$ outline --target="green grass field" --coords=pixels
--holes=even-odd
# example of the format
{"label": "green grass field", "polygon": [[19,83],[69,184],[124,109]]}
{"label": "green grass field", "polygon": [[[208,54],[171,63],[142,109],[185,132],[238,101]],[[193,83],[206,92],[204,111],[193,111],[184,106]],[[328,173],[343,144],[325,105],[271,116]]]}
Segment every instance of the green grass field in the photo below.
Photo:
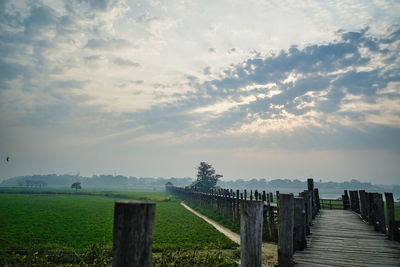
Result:
{"label": "green grass field", "polygon": [[[86,249],[99,242],[103,242],[107,248],[112,248],[113,209],[116,198],[101,196],[72,195],[34,194],[0,194],[0,246],[2,250],[43,250],[57,248],[73,249],[78,251]],[[161,251],[167,249],[177,249],[182,248],[186,249],[211,247],[230,248],[236,247],[236,245],[204,221],[184,209],[174,198],[168,199],[165,194],[148,192],[123,192],[124,196],[136,199],[151,199],[156,201],[156,212],[153,251]]]}

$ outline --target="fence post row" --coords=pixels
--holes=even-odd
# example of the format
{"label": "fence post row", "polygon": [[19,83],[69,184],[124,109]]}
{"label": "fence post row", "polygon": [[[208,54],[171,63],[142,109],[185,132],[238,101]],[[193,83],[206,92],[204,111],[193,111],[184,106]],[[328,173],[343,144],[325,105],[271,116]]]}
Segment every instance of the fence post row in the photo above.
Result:
{"label": "fence post row", "polygon": [[114,215],[113,246],[113,266],[116,267],[142,267],[140,266],[150,267],[152,262],[152,247],[154,223],[156,204],[152,203],[132,201],[123,201],[121,202],[115,202]]}

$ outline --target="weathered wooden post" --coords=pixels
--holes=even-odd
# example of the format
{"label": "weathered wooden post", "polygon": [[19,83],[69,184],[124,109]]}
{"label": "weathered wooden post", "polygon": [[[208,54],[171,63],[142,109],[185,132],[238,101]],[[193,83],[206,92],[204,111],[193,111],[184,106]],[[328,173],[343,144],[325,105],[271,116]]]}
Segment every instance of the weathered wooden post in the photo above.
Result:
{"label": "weathered wooden post", "polygon": [[277,208],[278,210],[277,211],[279,215],[279,201],[278,203],[279,194],[280,194],[278,190],[276,192],[276,198]]}
{"label": "weathered wooden post", "polygon": [[308,186],[308,190],[311,194],[312,202],[312,219],[314,219],[316,215],[317,211],[316,204],[316,200],[314,194],[314,182],[312,178],[308,178],[307,181]]}
{"label": "weathered wooden post", "polygon": [[113,248],[113,267],[122,266],[133,266],[131,267],[151,266],[152,260],[152,247],[154,223],[156,204],[154,203],[131,201],[121,201],[115,202],[114,213]]}
{"label": "weathered wooden post", "polygon": [[354,191],[354,199],[355,203],[354,208],[355,206],[355,213],[356,211],[359,215],[360,213],[360,205],[358,191]]}
{"label": "weathered wooden post", "polygon": [[316,202],[316,206],[317,212],[318,213],[321,208],[320,201],[319,192],[318,188],[314,188],[314,194]]}
{"label": "weathered wooden post", "polygon": [[244,189],[244,199],[247,200],[247,191],[248,190]]}
{"label": "weathered wooden post", "polygon": [[394,194],[385,192],[386,208],[387,219],[388,231],[387,233],[390,240],[395,240],[395,219],[394,202],[393,195]]}
{"label": "weathered wooden post", "polygon": [[306,235],[309,235],[310,233],[310,226],[312,222],[312,218],[311,203],[311,197],[309,194],[308,190],[305,190],[299,194],[301,198],[302,197],[303,197],[305,201],[305,208],[306,216],[305,214],[306,220]]}
{"label": "weathered wooden post", "polygon": [[367,206],[366,195],[365,190],[359,190],[360,202],[360,213],[363,220],[366,220],[367,218],[368,211],[367,210]]}
{"label": "weathered wooden post", "polygon": [[375,225],[376,220],[374,211],[373,210],[374,194],[378,194],[376,193],[367,193],[368,209],[368,224],[371,225]]}
{"label": "weathered wooden post", "polygon": [[262,223],[263,203],[259,201],[241,201],[240,206],[241,211],[240,234],[241,258],[241,266],[246,267],[259,266],[261,267],[262,263]]}
{"label": "weathered wooden post", "polygon": [[293,245],[294,251],[299,250],[303,250],[306,246],[306,218],[305,203],[305,199],[303,198],[294,198],[294,224]]}
{"label": "weathered wooden post", "polygon": [[239,204],[240,202],[239,197],[240,199],[240,192],[238,188],[236,191],[236,205],[235,203],[236,211],[236,216],[237,214],[236,218],[239,218],[240,216],[240,208]]}
{"label": "weathered wooden post", "polygon": [[[261,197],[261,200],[263,204],[263,225],[262,229],[263,235],[264,238],[265,234],[263,234],[268,232],[268,220],[267,218],[268,206],[265,205],[266,200],[266,193],[267,192],[263,191],[262,196],[260,193]],[[262,239],[265,240],[265,238]]]}
{"label": "weathered wooden post", "polygon": [[349,191],[350,203],[350,207],[352,211],[355,211],[354,204],[354,191],[349,190],[351,191]]}
{"label": "weathered wooden post", "polygon": [[272,193],[268,193],[270,194],[267,194],[267,202],[268,220],[268,231],[270,239],[272,239],[273,233],[274,216],[272,206],[271,208],[272,198]]}
{"label": "weathered wooden post", "polygon": [[294,215],[294,198],[293,194],[279,194],[278,203],[279,208],[278,221],[278,266],[284,267],[293,266],[293,237]]}
{"label": "weathered wooden post", "polygon": [[345,210],[349,208],[349,197],[347,191],[348,190],[344,190],[344,195],[342,197],[343,205],[343,209],[345,209]]}
{"label": "weathered wooden post", "polygon": [[384,204],[382,194],[377,193],[373,193],[373,203],[372,208],[373,218],[375,218],[374,224],[375,230],[380,232],[382,233],[386,233],[386,228],[384,210]]}

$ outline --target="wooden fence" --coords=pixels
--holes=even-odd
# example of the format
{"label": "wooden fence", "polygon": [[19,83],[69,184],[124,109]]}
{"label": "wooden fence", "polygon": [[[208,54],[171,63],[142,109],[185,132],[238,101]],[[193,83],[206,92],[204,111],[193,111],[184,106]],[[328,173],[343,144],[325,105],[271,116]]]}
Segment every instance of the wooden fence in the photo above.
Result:
{"label": "wooden fence", "polygon": [[[252,234],[251,239],[278,242],[278,266],[291,266],[293,261],[293,252],[297,250],[303,250],[306,246],[306,235],[310,235],[310,228],[312,221],[318,213],[321,206],[318,189],[314,187],[314,183],[313,179],[308,179],[308,190],[305,190],[296,197],[292,194],[280,194],[278,190],[275,195],[277,201],[274,203],[274,197],[272,192],[253,190],[236,191],[225,189],[217,189],[206,192],[201,192],[194,188],[183,188],[171,186],[165,187],[169,193],[176,195],[185,201],[194,203],[202,207],[212,209],[226,217],[241,223],[241,241],[241,254],[242,266],[259,266],[259,260],[262,255],[254,255],[254,251],[261,251],[259,241],[251,243],[246,235],[250,231],[247,229],[253,229],[255,223],[261,223],[262,227],[262,231],[256,231]],[[256,206],[261,204],[262,210],[262,221],[247,215],[249,214],[255,214]]]}
{"label": "wooden fence", "polygon": [[210,192],[200,192],[195,189],[183,188],[171,186],[167,186],[167,191],[170,193],[180,197],[180,198],[204,208],[208,208],[216,211],[223,216],[231,219],[239,224],[240,220],[240,203],[246,201],[263,202],[263,241],[277,241],[277,204],[272,201],[274,201],[273,194],[265,191],[260,192],[251,190],[236,191],[224,189],[220,189],[210,190]]}

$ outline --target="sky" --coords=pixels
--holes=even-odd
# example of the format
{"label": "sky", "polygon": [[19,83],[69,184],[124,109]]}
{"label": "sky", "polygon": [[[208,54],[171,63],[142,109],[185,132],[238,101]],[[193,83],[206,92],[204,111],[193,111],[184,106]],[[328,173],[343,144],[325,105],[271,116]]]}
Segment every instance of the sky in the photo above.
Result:
{"label": "sky", "polygon": [[400,184],[400,1],[285,1],[279,0],[223,1],[155,1],[90,0],[38,1],[1,0],[0,6],[0,180],[21,175],[44,174],[117,174],[140,177],[195,177],[197,167],[202,160],[211,163],[224,180],[261,178],[272,179],[304,179],[311,177],[325,181],[343,181],[352,179],[379,184]]}

